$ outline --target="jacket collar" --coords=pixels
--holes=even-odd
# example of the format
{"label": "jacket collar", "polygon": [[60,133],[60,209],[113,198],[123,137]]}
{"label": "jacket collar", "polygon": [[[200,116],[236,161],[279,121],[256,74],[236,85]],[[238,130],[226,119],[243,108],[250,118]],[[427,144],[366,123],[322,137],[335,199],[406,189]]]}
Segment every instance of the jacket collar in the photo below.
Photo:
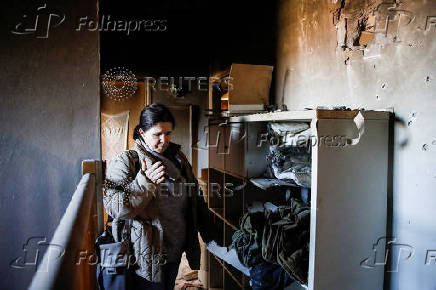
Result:
{"label": "jacket collar", "polygon": [[[181,145],[171,142],[170,142],[168,147],[164,153],[161,155],[166,156],[177,156],[179,152],[181,149]],[[141,139],[136,139],[135,141],[134,150],[139,151],[144,155],[147,151],[147,146],[143,140]]]}
{"label": "jacket collar", "polygon": [[165,156],[177,156],[177,155],[181,149],[181,145],[171,142],[170,142],[168,147],[164,153],[162,154]]}

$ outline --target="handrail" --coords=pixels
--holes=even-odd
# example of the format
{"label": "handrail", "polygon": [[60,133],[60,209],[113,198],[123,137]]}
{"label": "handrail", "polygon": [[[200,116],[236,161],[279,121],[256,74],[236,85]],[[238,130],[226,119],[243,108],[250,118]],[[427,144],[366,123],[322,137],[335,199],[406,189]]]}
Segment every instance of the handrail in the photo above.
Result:
{"label": "handrail", "polygon": [[39,265],[30,285],[29,289],[33,290],[50,289],[95,289],[95,269],[96,259],[93,246],[98,229],[97,221],[98,217],[98,210],[96,194],[99,176],[91,173],[85,173],[82,177],[62,218],[56,230],[40,265]]}

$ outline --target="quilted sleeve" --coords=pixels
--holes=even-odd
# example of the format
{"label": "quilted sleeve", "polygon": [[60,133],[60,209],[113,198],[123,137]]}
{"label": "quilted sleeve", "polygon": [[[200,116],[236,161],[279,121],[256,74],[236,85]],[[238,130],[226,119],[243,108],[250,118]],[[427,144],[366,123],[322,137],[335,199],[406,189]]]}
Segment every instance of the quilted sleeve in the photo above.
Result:
{"label": "quilted sleeve", "polygon": [[122,152],[109,162],[106,172],[105,189],[103,200],[104,206],[108,214],[115,219],[132,219],[139,213],[146,208],[148,204],[155,195],[156,187],[145,175],[140,169],[136,174],[135,165],[138,161],[138,156],[136,152],[131,150],[127,150]]}

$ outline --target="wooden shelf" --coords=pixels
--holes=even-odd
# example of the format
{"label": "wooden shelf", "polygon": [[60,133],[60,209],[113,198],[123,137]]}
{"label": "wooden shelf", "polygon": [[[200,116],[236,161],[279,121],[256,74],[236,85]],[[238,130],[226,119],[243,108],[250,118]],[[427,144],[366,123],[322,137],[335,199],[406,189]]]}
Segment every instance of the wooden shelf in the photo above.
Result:
{"label": "wooden shelf", "polygon": [[[233,280],[240,288],[244,289],[249,285],[245,286],[245,281],[247,281],[247,285],[248,283],[248,278],[246,278],[245,274],[241,272],[237,269],[233,267],[215,255],[213,253],[209,252],[211,256],[213,256],[216,260],[223,268],[225,271]],[[240,279],[237,278],[235,274],[235,272],[239,272],[237,273],[240,274],[242,278]]]}
{"label": "wooden shelf", "polygon": [[225,220],[226,224],[230,226],[230,227],[236,231],[237,230],[239,230],[239,227],[238,222],[226,219]]}
{"label": "wooden shelf", "polygon": [[213,213],[220,219],[229,226],[235,230],[239,230],[239,229],[238,225],[235,225],[234,222],[227,220],[224,216],[224,212],[222,208],[209,208],[209,210]]}
{"label": "wooden shelf", "polygon": [[248,182],[249,182],[249,179],[248,178],[238,174],[222,169],[218,168],[212,168],[217,171],[218,171],[223,174],[228,174],[233,176],[244,180]]}
{"label": "wooden shelf", "polygon": [[217,216],[224,221],[225,220],[223,212],[224,211],[223,208],[209,208],[209,210],[215,214]]}
{"label": "wooden shelf", "polygon": [[[243,279],[241,282],[236,276],[235,278],[234,273],[227,267],[232,267],[223,261],[222,264],[224,269],[229,275],[238,285],[239,287],[244,288],[244,284]],[[241,272],[239,273],[243,276],[245,275]],[[235,271],[238,271],[236,268]]]}

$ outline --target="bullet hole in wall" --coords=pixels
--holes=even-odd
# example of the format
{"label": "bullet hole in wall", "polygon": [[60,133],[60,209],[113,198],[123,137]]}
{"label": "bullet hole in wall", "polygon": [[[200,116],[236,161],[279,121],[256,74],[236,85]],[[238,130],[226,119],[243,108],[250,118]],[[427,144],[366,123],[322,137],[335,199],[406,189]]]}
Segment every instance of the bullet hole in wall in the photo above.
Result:
{"label": "bullet hole in wall", "polygon": [[429,148],[428,144],[423,144],[422,146],[422,150],[425,151],[427,151],[429,149],[428,146]]}

